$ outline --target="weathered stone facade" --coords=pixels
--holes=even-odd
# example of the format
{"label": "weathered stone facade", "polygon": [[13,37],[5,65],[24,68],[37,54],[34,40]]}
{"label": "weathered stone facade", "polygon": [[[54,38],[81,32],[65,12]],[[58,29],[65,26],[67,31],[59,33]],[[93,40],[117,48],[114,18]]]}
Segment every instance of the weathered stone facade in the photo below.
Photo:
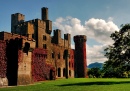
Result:
{"label": "weathered stone facade", "polygon": [[[74,74],[75,70],[75,50],[71,48],[71,35],[69,34],[64,34],[64,38],[65,39],[61,38],[61,30],[57,29],[53,31],[53,36],[51,36],[52,28],[52,21],[48,20],[48,8],[43,7],[41,10],[42,14],[42,15],[41,19],[35,19],[27,21],[23,20],[25,19],[25,15],[19,13],[13,14],[11,16],[11,33],[4,32],[0,32],[0,39],[2,42],[0,40],[0,52],[5,54],[6,55],[3,54],[2,58],[0,58],[0,62],[6,62],[1,66],[5,68],[6,69],[1,68],[0,71],[3,71],[3,73],[0,73],[0,78],[2,78],[1,74],[2,76],[3,74],[5,78],[7,78],[8,85],[18,85],[29,84],[37,81],[41,81],[49,79],[52,80],[56,78],[62,78],[67,77],[65,78],[73,77],[76,75]],[[84,45],[79,45],[84,47],[82,51],[80,51],[84,56],[81,57],[85,58],[82,60],[86,61],[86,56],[86,52],[83,52],[83,50],[86,51],[85,43],[84,41]],[[3,47],[1,47],[5,42],[5,51]],[[80,66],[84,65],[83,66],[83,67],[87,64],[84,62],[86,64],[81,64]],[[76,48],[78,48],[78,46],[76,43]],[[79,67],[77,66],[76,66],[77,69]],[[84,73],[83,69],[82,70]]]}

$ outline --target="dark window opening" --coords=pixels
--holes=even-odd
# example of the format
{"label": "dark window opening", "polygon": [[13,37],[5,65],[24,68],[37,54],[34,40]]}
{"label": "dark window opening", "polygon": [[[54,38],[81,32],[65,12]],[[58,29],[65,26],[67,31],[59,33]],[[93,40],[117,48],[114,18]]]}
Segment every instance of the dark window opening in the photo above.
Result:
{"label": "dark window opening", "polygon": [[43,35],[43,40],[46,40],[47,39],[45,35]]}
{"label": "dark window opening", "polygon": [[61,70],[62,69],[58,68],[58,77],[61,77]]}
{"label": "dark window opening", "polygon": [[71,76],[71,70],[69,70],[69,76]]}
{"label": "dark window opening", "polygon": [[58,55],[58,59],[60,59],[60,52]]}
{"label": "dark window opening", "polygon": [[43,49],[47,49],[47,45],[45,44],[43,44]]}
{"label": "dark window opening", "polygon": [[26,42],[24,47],[23,50],[24,53],[27,53],[28,56],[28,52],[30,47],[30,43]]}
{"label": "dark window opening", "polygon": [[32,38],[34,39],[34,34],[32,34]]}
{"label": "dark window opening", "polygon": [[63,77],[67,76],[66,75],[66,69],[64,67],[63,72]]}
{"label": "dark window opening", "polygon": [[54,53],[52,53],[52,58],[54,58]]}

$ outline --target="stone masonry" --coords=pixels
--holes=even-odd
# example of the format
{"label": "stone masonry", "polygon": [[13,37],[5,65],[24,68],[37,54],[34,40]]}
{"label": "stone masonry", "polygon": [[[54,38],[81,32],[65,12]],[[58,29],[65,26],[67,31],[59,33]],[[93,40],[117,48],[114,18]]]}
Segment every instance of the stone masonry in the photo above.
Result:
{"label": "stone masonry", "polygon": [[[53,30],[53,36],[51,36],[52,28],[52,21],[49,20],[48,15],[48,8],[44,7],[41,10],[41,19],[35,19],[27,21],[23,20],[25,19],[25,15],[18,13],[12,14],[11,17],[11,33],[5,32],[0,32],[0,53],[2,53],[2,57],[0,57],[0,63],[2,63],[0,69],[0,78],[5,78],[8,85],[23,85],[28,84],[39,81],[48,80],[53,80],[57,78],[85,77],[86,75],[86,37],[84,36],[78,36],[74,37],[75,45],[75,50],[71,48],[71,35],[67,33],[68,34],[64,34],[64,38],[61,38],[61,30],[59,29]],[[82,56],[76,56],[80,54]]]}

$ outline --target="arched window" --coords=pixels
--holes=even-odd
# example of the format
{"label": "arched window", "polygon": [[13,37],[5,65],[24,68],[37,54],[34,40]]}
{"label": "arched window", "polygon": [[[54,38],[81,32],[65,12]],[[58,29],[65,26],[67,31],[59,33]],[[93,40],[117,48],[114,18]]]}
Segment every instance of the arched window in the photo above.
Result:
{"label": "arched window", "polygon": [[58,77],[61,77],[61,68],[58,68]]}
{"label": "arched window", "polygon": [[54,58],[54,52],[52,52],[52,58]]}
{"label": "arched window", "polygon": [[71,76],[71,70],[69,70],[69,76]]}
{"label": "arched window", "polygon": [[63,77],[65,77],[66,73],[66,69],[64,67],[63,72]]}

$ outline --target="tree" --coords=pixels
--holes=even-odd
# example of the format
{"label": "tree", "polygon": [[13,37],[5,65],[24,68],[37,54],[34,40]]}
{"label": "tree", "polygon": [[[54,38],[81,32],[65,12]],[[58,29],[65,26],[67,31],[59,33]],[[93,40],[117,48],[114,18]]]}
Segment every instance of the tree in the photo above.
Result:
{"label": "tree", "polygon": [[126,72],[130,71],[130,24],[125,24],[124,26],[123,24],[119,32],[115,31],[116,32],[112,33],[110,37],[111,37],[114,42],[113,45],[109,45],[104,51],[105,51],[105,56],[109,59],[105,62],[104,67],[103,69],[108,71],[109,70],[111,69],[113,72],[111,73],[115,72],[115,75],[113,76],[119,77],[123,77],[123,73]]}
{"label": "tree", "polygon": [[88,70],[88,75],[90,78],[94,78],[94,77],[98,78],[101,77],[101,69],[97,67],[93,68],[92,68]]}

